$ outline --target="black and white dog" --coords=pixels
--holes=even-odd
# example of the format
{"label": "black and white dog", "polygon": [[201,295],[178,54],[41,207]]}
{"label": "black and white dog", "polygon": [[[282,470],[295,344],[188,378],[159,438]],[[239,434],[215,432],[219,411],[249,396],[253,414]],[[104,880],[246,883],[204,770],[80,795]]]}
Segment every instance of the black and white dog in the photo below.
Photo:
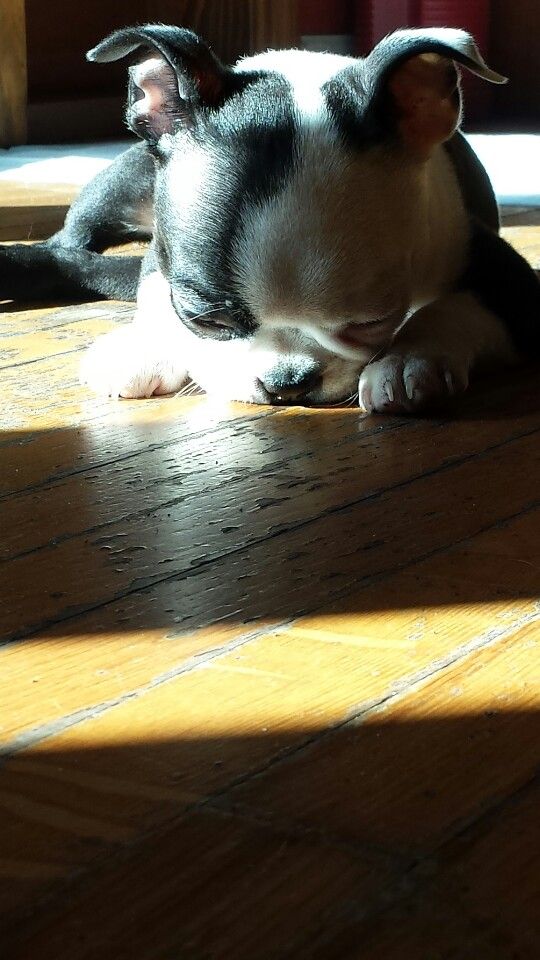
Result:
{"label": "black and white dog", "polygon": [[[0,294],[7,298],[88,295],[138,300],[135,322],[98,340],[84,357],[82,377],[94,389],[114,396],[141,397],[178,391],[190,377],[207,392],[231,399],[263,403],[329,404],[356,396],[367,411],[416,411],[464,390],[474,369],[540,353],[540,283],[525,261],[498,236],[498,211],[488,177],[458,129],[461,109],[457,62],[492,83],[505,81],[485,65],[470,35],[455,29],[403,30],[386,37],[365,60],[294,50],[266,52],[225,68],[201,39],[186,29],[150,24],[116,31],[87,55],[101,62],[131,57],[127,122],[142,139],[88,185],[68,214],[63,230],[42,245],[6,247],[0,251]],[[145,260],[101,256],[99,251],[119,237],[153,235]]]}

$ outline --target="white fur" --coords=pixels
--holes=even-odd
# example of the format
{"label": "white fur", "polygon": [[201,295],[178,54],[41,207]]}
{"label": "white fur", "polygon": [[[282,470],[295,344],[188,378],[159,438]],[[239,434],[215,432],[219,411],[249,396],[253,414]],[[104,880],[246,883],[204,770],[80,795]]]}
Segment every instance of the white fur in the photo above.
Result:
{"label": "white fur", "polygon": [[292,89],[295,104],[303,118],[320,118],[326,111],[325,101],[321,91],[322,86],[342,69],[355,63],[356,59],[328,53],[318,53],[302,50],[272,50],[241,60],[235,67],[235,72],[261,71],[279,73],[288,81]]}
{"label": "white fur", "polygon": [[96,392],[111,396],[129,398],[176,392],[191,378],[208,393],[219,398],[267,403],[259,383],[278,361],[300,362],[309,357],[325,364],[325,402],[337,401],[356,391],[358,375],[363,364],[337,357],[293,329],[260,329],[253,337],[222,342],[199,338],[181,323],[171,305],[169,285],[160,273],[152,273],[141,282],[137,308],[133,323],[98,339],[85,355],[81,368],[81,380]]}
{"label": "white fur", "polygon": [[503,324],[468,293],[452,294],[419,310],[400,328],[383,358],[368,363],[374,352],[367,350],[362,360],[345,360],[326,351],[300,332],[290,327],[264,327],[251,338],[223,342],[199,338],[183,325],[172,308],[168,283],[158,272],[146,277],[141,284],[137,311],[133,323],[99,339],[86,354],[81,369],[81,380],[97,392],[116,397],[136,398],[176,392],[191,378],[209,394],[221,399],[266,402],[258,383],[277,362],[302,362],[308,357],[324,364],[324,402],[334,402],[354,394],[360,373],[358,392],[361,406],[368,412],[414,412],[432,402],[463,391],[467,387],[470,373],[479,360],[513,363],[517,358]]}
{"label": "white fur", "polygon": [[88,385],[94,392],[117,398],[140,398],[177,392],[188,380],[186,365],[183,361],[183,343],[181,326],[171,306],[168,296],[168,285],[159,274],[155,273],[146,277],[139,286],[137,310],[133,322],[99,338],[84,355],[80,371],[81,382]]}

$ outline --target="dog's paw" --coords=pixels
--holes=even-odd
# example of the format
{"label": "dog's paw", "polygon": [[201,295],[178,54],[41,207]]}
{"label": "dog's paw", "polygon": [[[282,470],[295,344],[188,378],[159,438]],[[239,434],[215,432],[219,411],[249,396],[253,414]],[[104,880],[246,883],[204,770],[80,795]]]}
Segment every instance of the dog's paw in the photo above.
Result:
{"label": "dog's paw", "polygon": [[417,354],[402,355],[395,352],[367,365],[360,376],[359,387],[359,404],[366,412],[391,413],[411,413],[422,412],[431,407],[436,408],[466,389],[468,384],[468,370],[448,358]]}
{"label": "dog's paw", "polygon": [[82,360],[80,370],[80,381],[96,393],[116,398],[134,399],[175,393],[188,381],[188,374],[181,364],[175,361],[174,350],[167,351],[164,344],[158,345],[134,327],[127,326],[101,337],[88,349]]}

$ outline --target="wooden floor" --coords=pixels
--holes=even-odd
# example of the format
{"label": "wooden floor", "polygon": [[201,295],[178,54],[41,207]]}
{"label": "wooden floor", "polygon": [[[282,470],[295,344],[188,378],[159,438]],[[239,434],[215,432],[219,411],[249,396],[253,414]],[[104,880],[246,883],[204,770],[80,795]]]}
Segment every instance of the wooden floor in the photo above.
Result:
{"label": "wooden floor", "polygon": [[[6,303],[0,320],[2,356],[2,647],[0,651],[1,808],[0,869],[1,954],[8,960],[529,960],[540,955],[540,397],[538,368],[483,384],[450,418],[421,420],[362,416],[357,409],[315,410],[211,405],[203,396],[116,402],[93,398],[77,384],[77,367],[84,345],[131,313],[126,306],[102,303],[16,312]],[[524,209],[508,213],[508,235],[540,267],[540,216]]]}

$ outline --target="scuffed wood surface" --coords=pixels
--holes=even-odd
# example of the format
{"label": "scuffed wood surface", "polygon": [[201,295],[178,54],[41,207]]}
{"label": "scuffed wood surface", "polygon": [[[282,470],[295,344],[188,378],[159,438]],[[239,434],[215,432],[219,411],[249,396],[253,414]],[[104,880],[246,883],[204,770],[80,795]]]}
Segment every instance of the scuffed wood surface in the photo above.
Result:
{"label": "scuffed wood surface", "polygon": [[[96,336],[131,317],[131,306],[99,303],[1,313],[0,366],[3,379],[0,574],[2,585],[0,668],[0,938],[9,960],[207,959],[382,960],[441,957],[463,960],[500,960],[535,956],[540,942],[538,868],[540,569],[540,399],[537,368],[480,384],[450,417],[421,420],[367,417],[352,409],[312,410],[212,404],[200,395],[118,403],[93,398],[77,382],[81,350]],[[534,260],[539,244],[538,214],[513,212],[508,236]]]}

